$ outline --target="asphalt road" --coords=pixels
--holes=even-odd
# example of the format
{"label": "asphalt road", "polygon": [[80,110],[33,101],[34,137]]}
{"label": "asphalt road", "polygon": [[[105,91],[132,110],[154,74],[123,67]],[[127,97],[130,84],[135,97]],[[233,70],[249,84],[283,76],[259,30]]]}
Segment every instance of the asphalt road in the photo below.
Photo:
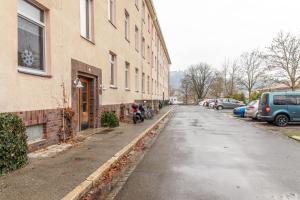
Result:
{"label": "asphalt road", "polygon": [[177,108],[176,113],[151,149],[130,177],[118,195],[116,199],[121,200],[181,200],[185,199],[208,200],[300,200],[300,143],[278,134],[254,127],[251,123],[230,118],[227,114],[204,109],[198,106],[181,106]]}

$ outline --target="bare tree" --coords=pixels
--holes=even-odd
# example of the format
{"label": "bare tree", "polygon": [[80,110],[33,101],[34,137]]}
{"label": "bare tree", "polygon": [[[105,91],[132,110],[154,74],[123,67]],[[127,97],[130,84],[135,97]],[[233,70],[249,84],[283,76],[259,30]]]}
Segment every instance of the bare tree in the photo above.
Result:
{"label": "bare tree", "polygon": [[236,87],[236,83],[238,78],[238,74],[239,66],[237,65],[237,61],[230,62],[230,60],[226,58],[223,64],[223,69],[222,71],[224,79],[224,95],[227,96],[231,96],[235,93]]}
{"label": "bare tree", "polygon": [[241,55],[240,60],[240,72],[241,76],[239,77],[238,81],[241,86],[248,91],[249,96],[248,96],[250,101],[251,97],[251,94],[254,88],[258,86],[260,80],[263,76],[264,70],[262,66],[263,62],[263,57],[261,53],[257,50],[255,50],[249,53],[247,52]]}
{"label": "bare tree", "polygon": [[224,75],[220,72],[216,72],[215,80],[213,82],[211,87],[209,91],[210,96],[217,98],[221,97],[225,89],[225,83],[226,81],[224,79]]}
{"label": "bare tree", "polygon": [[300,80],[300,39],[297,37],[289,33],[286,34],[281,31],[273,40],[270,47],[267,47],[268,51],[267,55],[269,67],[270,70],[278,70],[278,74],[277,72],[276,75],[281,82],[289,87],[294,91],[299,84]]}
{"label": "bare tree", "polygon": [[191,94],[192,94],[192,85],[190,80],[188,76],[185,74],[184,78],[181,81],[180,91],[183,97],[183,102],[186,104],[188,104],[189,99]]}
{"label": "bare tree", "polygon": [[193,91],[194,91],[197,96],[198,100],[201,99],[203,99],[207,94],[212,85],[213,82],[215,78],[215,72],[210,65],[209,65],[205,63],[201,63],[199,64],[190,66],[187,71],[187,76],[191,82]]}

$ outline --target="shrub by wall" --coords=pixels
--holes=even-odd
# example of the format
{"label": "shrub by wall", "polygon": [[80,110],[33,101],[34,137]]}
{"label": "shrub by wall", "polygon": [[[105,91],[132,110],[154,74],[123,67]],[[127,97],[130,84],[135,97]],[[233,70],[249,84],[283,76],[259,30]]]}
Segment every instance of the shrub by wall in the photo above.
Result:
{"label": "shrub by wall", "polygon": [[101,125],[104,127],[108,127],[113,128],[119,126],[119,120],[115,113],[111,112],[104,112],[101,117]]}
{"label": "shrub by wall", "polygon": [[27,141],[27,137],[25,132],[26,130],[25,126],[21,118],[14,114],[6,113],[0,113],[0,175],[4,174],[10,171],[15,170],[23,166],[28,161],[27,154],[28,150]]}

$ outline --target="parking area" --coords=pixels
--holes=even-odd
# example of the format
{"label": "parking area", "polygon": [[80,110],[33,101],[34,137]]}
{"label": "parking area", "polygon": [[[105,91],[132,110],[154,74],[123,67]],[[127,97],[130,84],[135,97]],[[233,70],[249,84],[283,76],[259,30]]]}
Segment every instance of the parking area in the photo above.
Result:
{"label": "parking area", "polygon": [[228,116],[252,125],[258,128],[264,129],[270,131],[274,133],[283,134],[289,137],[295,137],[293,136],[300,137],[300,123],[289,123],[289,125],[285,127],[279,127],[273,124],[270,124],[266,122],[263,122],[259,120],[254,120],[250,118],[243,118],[239,116],[233,114],[233,111],[229,109],[220,111],[210,109],[212,111],[226,114]]}

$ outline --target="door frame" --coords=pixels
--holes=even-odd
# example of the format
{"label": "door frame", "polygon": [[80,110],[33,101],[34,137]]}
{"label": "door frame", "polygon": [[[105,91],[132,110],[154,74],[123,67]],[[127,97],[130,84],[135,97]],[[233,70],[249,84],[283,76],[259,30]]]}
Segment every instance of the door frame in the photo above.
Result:
{"label": "door frame", "polygon": [[92,66],[77,60],[71,58],[71,85],[72,83],[71,92],[72,108],[75,114],[72,121],[73,121],[72,126],[74,131],[78,133],[81,129],[80,125],[81,126],[79,118],[79,89],[75,87],[74,81],[78,78],[83,78],[89,80],[90,84],[90,107],[89,118],[90,116],[89,123],[89,128],[96,128],[100,127],[99,113],[100,111],[100,95],[102,95],[101,84],[102,86],[102,72],[100,68]]}

